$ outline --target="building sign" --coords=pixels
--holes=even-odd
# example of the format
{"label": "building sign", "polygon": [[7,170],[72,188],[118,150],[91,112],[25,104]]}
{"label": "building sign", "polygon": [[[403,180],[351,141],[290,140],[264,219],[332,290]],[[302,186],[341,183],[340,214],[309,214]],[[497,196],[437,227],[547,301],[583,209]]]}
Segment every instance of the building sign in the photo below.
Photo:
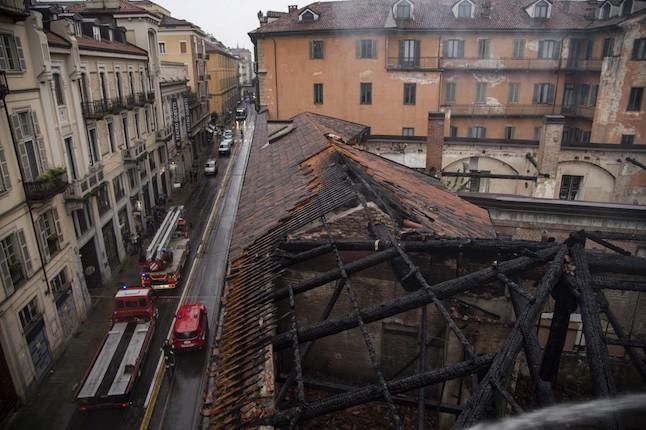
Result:
{"label": "building sign", "polygon": [[184,102],[185,124],[186,122],[187,133],[190,137],[192,131],[189,104],[189,99],[187,94],[184,94],[183,98]]}
{"label": "building sign", "polygon": [[171,110],[173,125],[174,132],[175,144],[177,148],[181,148],[181,130],[178,101],[177,98],[172,98],[171,103]]}

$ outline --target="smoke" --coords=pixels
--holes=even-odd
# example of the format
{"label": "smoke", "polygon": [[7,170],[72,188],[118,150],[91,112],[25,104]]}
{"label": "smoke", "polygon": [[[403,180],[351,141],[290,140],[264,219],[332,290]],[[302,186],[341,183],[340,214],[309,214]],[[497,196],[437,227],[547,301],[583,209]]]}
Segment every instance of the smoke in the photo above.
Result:
{"label": "smoke", "polygon": [[590,424],[594,422],[599,424],[601,420],[608,418],[615,414],[637,411],[646,412],[646,394],[635,394],[609,399],[596,400],[587,402],[570,404],[562,404],[542,409],[494,423],[482,423],[472,427],[468,430],[521,430],[530,429],[534,430],[563,428],[568,425]]}

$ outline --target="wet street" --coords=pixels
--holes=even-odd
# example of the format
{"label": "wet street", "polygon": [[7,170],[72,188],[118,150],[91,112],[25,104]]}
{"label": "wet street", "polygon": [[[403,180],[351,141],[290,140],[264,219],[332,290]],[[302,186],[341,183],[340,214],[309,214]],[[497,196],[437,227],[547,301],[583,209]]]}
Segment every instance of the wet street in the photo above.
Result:
{"label": "wet street", "polygon": [[149,410],[152,414],[149,429],[182,429],[197,428],[200,422],[201,405],[206,382],[207,354],[215,333],[215,324],[218,319],[220,298],[227,266],[228,249],[253,132],[254,111],[252,107],[246,122],[238,125],[244,128],[244,142],[240,142],[239,129],[235,130],[236,143],[230,156],[217,156],[217,141],[208,149],[213,157],[217,157],[219,170],[216,176],[206,177],[202,175],[202,162],[200,165],[199,184],[186,206],[187,219],[192,223],[191,238],[191,253],[184,268],[182,285],[176,290],[159,292],[157,300],[159,315],[156,329],[141,377],[136,386],[131,407],[125,410],[101,410],[85,412],[74,411],[67,429],[133,429],[140,428],[145,411],[146,400],[153,385],[161,354],[160,349],[162,342],[169,334],[175,312],[179,304],[197,302],[207,304],[209,320],[209,346],[203,350],[177,354],[177,365],[173,374],[164,375],[158,395],[151,398]]}

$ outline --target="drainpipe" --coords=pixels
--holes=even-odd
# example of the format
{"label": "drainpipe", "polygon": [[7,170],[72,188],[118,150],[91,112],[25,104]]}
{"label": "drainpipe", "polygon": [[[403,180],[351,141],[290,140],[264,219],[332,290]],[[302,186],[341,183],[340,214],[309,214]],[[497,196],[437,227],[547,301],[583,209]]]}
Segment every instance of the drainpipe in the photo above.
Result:
{"label": "drainpipe", "polygon": [[275,86],[275,93],[274,98],[276,106],[276,119],[280,119],[279,103],[278,88],[278,80],[277,57],[277,47],[275,38],[272,38],[274,55],[274,64]]}
{"label": "drainpipe", "polygon": [[45,265],[46,265],[38,239],[38,234],[31,204],[29,203],[24,185],[24,170],[21,163],[14,133],[11,123],[11,119],[8,110],[5,95],[3,95],[2,98],[4,108],[6,116],[14,151],[19,169],[20,178],[25,196],[32,227],[37,243],[38,254],[41,264],[41,270],[42,270],[46,285],[46,294],[50,295],[51,291]]}

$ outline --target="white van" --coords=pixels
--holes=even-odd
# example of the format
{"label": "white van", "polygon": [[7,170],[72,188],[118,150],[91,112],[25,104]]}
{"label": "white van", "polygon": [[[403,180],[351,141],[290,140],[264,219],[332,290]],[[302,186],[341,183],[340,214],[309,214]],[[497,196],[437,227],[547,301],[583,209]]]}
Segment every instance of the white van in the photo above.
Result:
{"label": "white van", "polygon": [[219,154],[224,155],[229,155],[231,151],[231,140],[226,139],[222,141],[221,142],[219,146]]}

